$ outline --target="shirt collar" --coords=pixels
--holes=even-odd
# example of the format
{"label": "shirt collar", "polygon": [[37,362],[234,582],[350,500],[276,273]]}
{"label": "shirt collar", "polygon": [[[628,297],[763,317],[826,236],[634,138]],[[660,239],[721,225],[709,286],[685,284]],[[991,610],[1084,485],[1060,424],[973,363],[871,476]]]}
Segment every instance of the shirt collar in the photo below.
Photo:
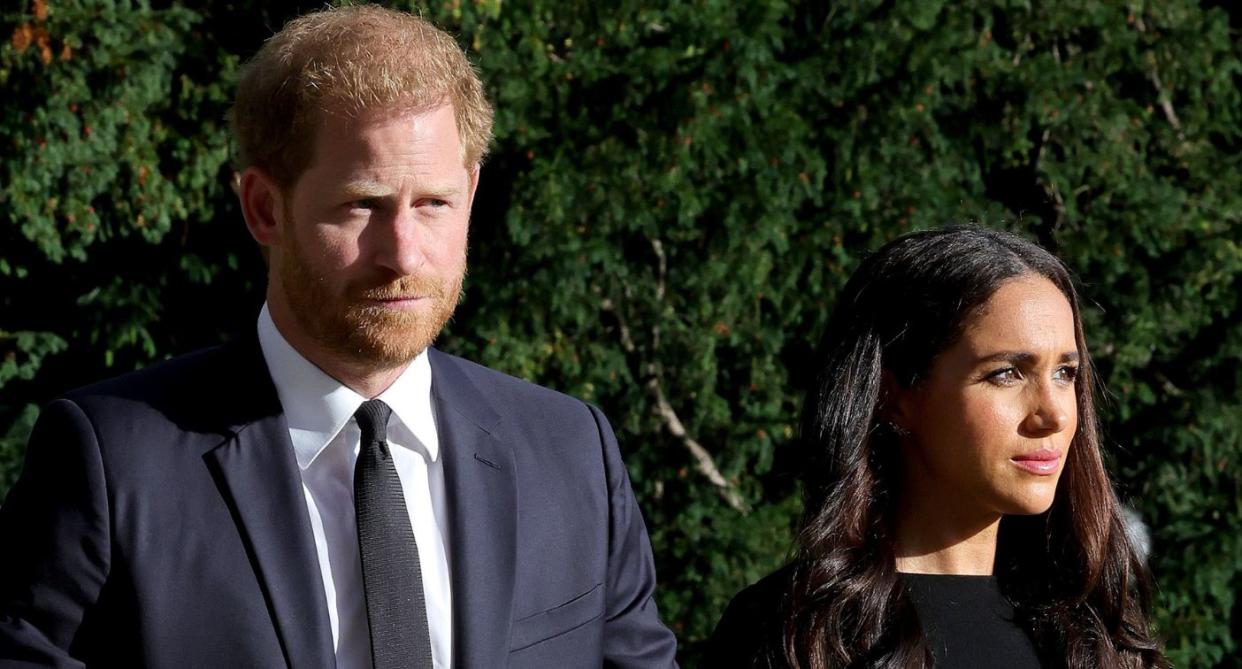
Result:
{"label": "shirt collar", "polygon": [[[299,467],[304,471],[350,422],[365,398],[327,374],[295,350],[277,329],[265,302],[257,323],[260,345],[269,371],[285,414]],[[438,439],[430,397],[431,369],[425,350],[410,363],[393,384],[377,397],[393,410],[388,432],[388,442],[411,448],[422,447],[431,462],[438,458]]]}

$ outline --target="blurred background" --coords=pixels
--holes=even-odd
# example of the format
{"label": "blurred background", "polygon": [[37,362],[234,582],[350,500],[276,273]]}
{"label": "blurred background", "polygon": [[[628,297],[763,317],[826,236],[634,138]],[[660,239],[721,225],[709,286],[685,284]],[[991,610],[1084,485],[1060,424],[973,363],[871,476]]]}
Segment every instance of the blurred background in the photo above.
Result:
{"label": "blurred background", "polygon": [[[813,348],[844,279],[868,251],[908,230],[971,220],[1024,233],[1056,252],[1076,271],[1086,299],[1087,336],[1107,389],[1103,407],[1110,464],[1123,498],[1150,527],[1160,632],[1177,667],[1242,668],[1242,147],[1242,7],[1233,2],[936,0],[607,2],[451,0],[429,4],[400,2],[454,32],[477,64],[497,109],[496,140],[476,200],[466,298],[439,347],[599,404],[616,427],[657,554],[661,613],[681,638],[683,665],[694,668],[701,645],[733,593],[784,562],[798,511],[796,420]],[[239,64],[288,19],[323,4],[274,1],[7,0],[0,11],[0,329],[0,496],[15,479],[38,407],[71,388],[217,342],[253,326],[264,288],[264,266],[229,188],[231,143],[224,120]]]}

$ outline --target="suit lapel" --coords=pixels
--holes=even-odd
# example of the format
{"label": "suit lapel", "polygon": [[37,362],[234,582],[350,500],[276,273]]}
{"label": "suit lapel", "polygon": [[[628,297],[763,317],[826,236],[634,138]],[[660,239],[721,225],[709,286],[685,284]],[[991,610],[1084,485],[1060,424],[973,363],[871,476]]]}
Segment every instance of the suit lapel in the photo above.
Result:
{"label": "suit lapel", "polygon": [[231,510],[246,545],[249,558],[262,587],[288,666],[294,669],[335,666],[335,657],[325,596],[299,472],[283,414],[256,340],[238,344],[235,394],[226,402],[232,425],[232,437],[204,456]]}
{"label": "suit lapel", "polygon": [[514,564],[516,549],[516,475],[511,448],[499,436],[500,420],[491,405],[464,373],[462,362],[433,349],[428,352],[432,368],[432,392],[441,444],[449,512],[449,539],[453,601],[454,666],[463,669],[489,669],[506,665],[514,584]]}

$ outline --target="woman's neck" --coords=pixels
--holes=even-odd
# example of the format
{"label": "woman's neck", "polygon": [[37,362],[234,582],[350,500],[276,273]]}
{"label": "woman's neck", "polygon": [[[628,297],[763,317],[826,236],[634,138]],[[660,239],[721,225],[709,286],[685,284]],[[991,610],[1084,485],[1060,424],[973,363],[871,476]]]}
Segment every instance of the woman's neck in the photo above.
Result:
{"label": "woman's neck", "polygon": [[992,575],[1001,514],[965,508],[952,502],[956,499],[951,495],[920,494],[907,488],[898,505],[896,528],[896,567],[899,572],[929,574]]}

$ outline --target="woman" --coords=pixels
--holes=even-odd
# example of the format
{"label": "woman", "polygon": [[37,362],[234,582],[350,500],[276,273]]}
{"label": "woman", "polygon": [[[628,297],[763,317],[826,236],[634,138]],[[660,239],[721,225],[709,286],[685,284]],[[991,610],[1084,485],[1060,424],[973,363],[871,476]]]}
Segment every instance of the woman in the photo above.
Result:
{"label": "woman", "polygon": [[804,406],[803,437],[811,456],[804,477],[804,513],[793,563],[735,597],[712,638],[704,667],[887,667],[1009,667],[1130,668],[1167,666],[1148,626],[1149,588],[1145,569],[1127,537],[1117,501],[1102,462],[1092,388],[1094,383],[1075,290],[1066,268],[1044,249],[1011,234],[971,226],[910,234],[893,241],[865,260],[847,283],[821,341],[816,380]]}

